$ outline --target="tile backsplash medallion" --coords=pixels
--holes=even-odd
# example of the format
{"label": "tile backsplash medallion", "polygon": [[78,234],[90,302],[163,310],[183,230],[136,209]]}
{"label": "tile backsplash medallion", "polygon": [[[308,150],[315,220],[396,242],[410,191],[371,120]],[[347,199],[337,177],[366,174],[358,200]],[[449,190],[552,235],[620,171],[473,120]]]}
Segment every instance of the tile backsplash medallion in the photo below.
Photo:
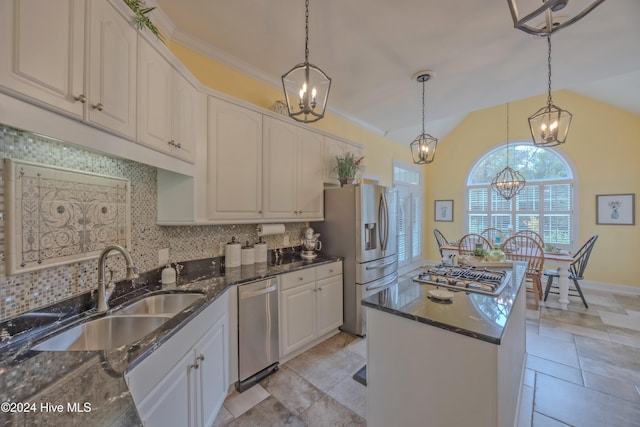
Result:
{"label": "tile backsplash medallion", "polygon": [[[138,268],[143,272],[158,268],[158,253],[160,249],[169,248],[171,262],[224,256],[223,243],[230,241],[232,236],[237,236],[240,242],[256,242],[257,236],[255,224],[162,227],[157,225],[157,203],[156,168],[136,162],[116,158],[93,152],[59,141],[0,125],[0,157],[23,160],[129,179],[131,183],[131,212],[132,244],[129,250]],[[5,276],[4,254],[5,250],[5,196],[4,169],[2,161],[0,167],[0,322],[20,314],[97,288],[97,259],[69,264],[11,276]],[[284,225],[292,246],[301,244],[305,223],[289,223]],[[118,254],[108,260],[108,267],[115,269],[115,281],[124,279],[124,262]],[[283,247],[283,236],[267,236],[268,249]]]}

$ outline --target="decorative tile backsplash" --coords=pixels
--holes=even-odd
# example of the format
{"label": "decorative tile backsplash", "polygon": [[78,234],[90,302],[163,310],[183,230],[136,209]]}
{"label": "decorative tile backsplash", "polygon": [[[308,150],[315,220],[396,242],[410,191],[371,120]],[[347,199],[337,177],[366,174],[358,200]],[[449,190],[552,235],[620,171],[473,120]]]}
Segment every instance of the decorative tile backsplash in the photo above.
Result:
{"label": "decorative tile backsplash", "polygon": [[[90,151],[56,140],[20,131],[0,125],[0,158],[6,158],[29,161],[127,179],[131,181],[131,255],[141,272],[158,268],[158,250],[165,248],[170,248],[170,262],[182,261],[220,256],[224,256],[224,244],[234,236],[240,241],[257,242],[256,225],[175,226],[167,227],[157,225],[157,203],[156,168],[135,162],[111,157]],[[0,170],[0,321],[93,289],[97,287],[97,260],[93,259],[9,276],[5,276],[5,228],[4,213],[6,208],[3,175]],[[305,223],[291,223],[284,226],[292,246],[301,245]],[[108,267],[115,270],[115,281],[123,280],[125,275],[124,260],[118,255],[109,258]],[[283,236],[266,236],[269,250],[283,246]]]}
{"label": "decorative tile backsplash", "polygon": [[5,253],[7,274],[17,274],[94,258],[108,245],[115,244],[130,248],[130,180],[13,159],[4,159],[5,198]]}

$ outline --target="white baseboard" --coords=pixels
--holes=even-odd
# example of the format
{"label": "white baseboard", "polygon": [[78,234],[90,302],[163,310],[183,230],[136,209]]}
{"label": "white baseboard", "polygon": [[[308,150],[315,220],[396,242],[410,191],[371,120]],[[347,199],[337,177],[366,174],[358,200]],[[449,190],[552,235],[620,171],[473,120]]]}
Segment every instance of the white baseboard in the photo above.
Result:
{"label": "white baseboard", "polygon": [[615,293],[619,293],[631,295],[640,295],[640,287],[633,286],[627,285],[593,281],[586,280],[582,280],[580,283],[581,288],[593,290],[606,291]]}

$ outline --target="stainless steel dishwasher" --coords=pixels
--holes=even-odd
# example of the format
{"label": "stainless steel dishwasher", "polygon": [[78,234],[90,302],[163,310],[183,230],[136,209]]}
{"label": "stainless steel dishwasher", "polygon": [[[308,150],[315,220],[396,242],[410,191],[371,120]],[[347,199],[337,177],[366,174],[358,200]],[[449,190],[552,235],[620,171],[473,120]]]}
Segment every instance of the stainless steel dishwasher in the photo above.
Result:
{"label": "stainless steel dishwasher", "polygon": [[278,297],[276,278],[270,278],[239,285],[238,290],[238,319],[239,379],[236,389],[241,392],[249,388],[260,380],[278,369],[279,352]]}

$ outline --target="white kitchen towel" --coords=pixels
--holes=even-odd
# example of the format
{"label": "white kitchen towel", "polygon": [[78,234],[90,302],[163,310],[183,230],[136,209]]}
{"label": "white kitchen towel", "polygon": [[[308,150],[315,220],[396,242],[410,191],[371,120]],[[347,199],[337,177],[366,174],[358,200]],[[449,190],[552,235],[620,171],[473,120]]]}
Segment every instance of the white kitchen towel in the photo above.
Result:
{"label": "white kitchen towel", "polygon": [[258,236],[265,236],[270,235],[285,234],[285,224],[259,224],[257,227],[257,232]]}

